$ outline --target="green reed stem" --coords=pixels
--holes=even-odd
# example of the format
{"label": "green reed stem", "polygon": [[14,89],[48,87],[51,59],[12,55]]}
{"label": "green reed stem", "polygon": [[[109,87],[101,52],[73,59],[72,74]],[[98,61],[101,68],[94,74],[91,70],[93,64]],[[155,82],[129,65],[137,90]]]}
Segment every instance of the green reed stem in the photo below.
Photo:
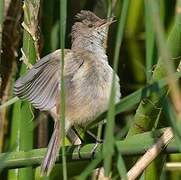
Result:
{"label": "green reed stem", "polygon": [[66,163],[65,146],[65,98],[64,81],[64,57],[65,39],[66,25],[67,7],[67,1],[65,0],[60,0],[60,43],[61,47],[60,47],[62,51],[61,56],[60,64],[61,72],[61,87],[60,98],[61,106],[60,110],[61,114],[60,118],[61,124],[61,134],[62,140],[61,138],[62,148],[62,154],[63,172],[63,179],[66,180],[67,180],[67,168]]}
{"label": "green reed stem", "polygon": [[119,54],[122,41],[125,24],[128,10],[129,0],[124,0],[123,2],[123,6],[121,15],[118,22],[118,27],[116,39],[117,39],[116,44],[114,56],[114,66],[113,64],[114,70],[112,84],[111,93],[109,103],[109,108],[107,116],[107,120],[105,138],[105,142],[103,148],[104,163],[105,175],[106,176],[108,177],[110,173],[111,169],[112,158],[114,151],[114,131],[115,121],[114,123],[115,115],[115,80],[116,76],[115,72],[117,72],[119,59]]}

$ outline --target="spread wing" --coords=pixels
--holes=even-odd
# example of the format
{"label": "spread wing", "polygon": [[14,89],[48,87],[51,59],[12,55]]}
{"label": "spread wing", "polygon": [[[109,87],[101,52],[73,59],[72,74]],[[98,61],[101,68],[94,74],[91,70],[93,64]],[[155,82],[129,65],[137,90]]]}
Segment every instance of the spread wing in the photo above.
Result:
{"label": "spread wing", "polygon": [[[54,107],[56,103],[56,99],[58,95],[60,87],[59,88],[60,76],[60,56],[61,50],[58,50],[44,57],[35,63],[35,64],[32,69],[29,70],[25,75],[21,77],[15,82],[14,89],[14,94],[18,96],[19,98],[23,100],[27,100],[36,108],[42,110],[49,110],[53,107]],[[82,63],[81,61],[71,61],[75,63],[71,66],[75,68],[70,72],[68,73],[73,73],[79,68]],[[65,61],[66,61],[68,54],[72,54],[69,50],[65,50]]]}

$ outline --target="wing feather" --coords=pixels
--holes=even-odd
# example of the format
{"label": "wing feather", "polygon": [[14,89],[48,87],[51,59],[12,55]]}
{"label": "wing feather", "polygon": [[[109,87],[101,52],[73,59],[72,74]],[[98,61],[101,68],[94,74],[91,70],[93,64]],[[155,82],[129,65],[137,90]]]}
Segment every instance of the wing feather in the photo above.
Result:
{"label": "wing feather", "polygon": [[[57,95],[60,93],[59,87],[60,77],[59,73],[60,69],[60,60],[61,50],[57,50],[41,59],[23,76],[18,79],[15,83],[14,88],[14,94],[18,96],[19,98],[23,100],[27,100],[36,108],[42,110],[49,110],[55,106],[56,102]],[[74,58],[70,50],[66,50],[65,53],[65,79],[66,81],[66,76],[70,76],[71,74],[73,78],[73,76],[83,63],[83,60],[80,58]]]}
{"label": "wing feather", "polygon": [[58,92],[59,78],[60,60],[60,50],[58,50],[40,59],[33,67],[33,68],[28,71],[25,75],[21,77],[15,82],[14,89],[14,94],[18,96],[20,99],[24,100],[28,100],[34,107],[39,109],[42,110],[48,110],[52,108],[55,105],[56,101],[56,96]]}

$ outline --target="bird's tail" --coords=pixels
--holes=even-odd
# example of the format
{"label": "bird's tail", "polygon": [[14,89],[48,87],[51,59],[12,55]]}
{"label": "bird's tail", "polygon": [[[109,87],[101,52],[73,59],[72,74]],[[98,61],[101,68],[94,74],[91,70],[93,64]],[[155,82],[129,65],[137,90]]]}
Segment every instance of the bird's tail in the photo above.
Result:
{"label": "bird's tail", "polygon": [[[60,121],[58,120],[55,122],[54,129],[52,136],[48,145],[47,151],[44,157],[43,161],[41,165],[41,169],[40,172],[42,176],[47,175],[50,173],[54,165],[60,148],[61,144],[61,132]],[[69,121],[65,121],[65,131],[66,135],[69,129],[70,129],[71,125]]]}

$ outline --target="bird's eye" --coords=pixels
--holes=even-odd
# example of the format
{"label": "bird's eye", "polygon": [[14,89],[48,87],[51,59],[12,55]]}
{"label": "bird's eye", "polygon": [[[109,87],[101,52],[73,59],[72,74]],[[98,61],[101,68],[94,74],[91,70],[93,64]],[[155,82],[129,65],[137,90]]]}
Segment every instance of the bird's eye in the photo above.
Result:
{"label": "bird's eye", "polygon": [[88,24],[88,27],[91,28],[93,27],[93,24]]}

